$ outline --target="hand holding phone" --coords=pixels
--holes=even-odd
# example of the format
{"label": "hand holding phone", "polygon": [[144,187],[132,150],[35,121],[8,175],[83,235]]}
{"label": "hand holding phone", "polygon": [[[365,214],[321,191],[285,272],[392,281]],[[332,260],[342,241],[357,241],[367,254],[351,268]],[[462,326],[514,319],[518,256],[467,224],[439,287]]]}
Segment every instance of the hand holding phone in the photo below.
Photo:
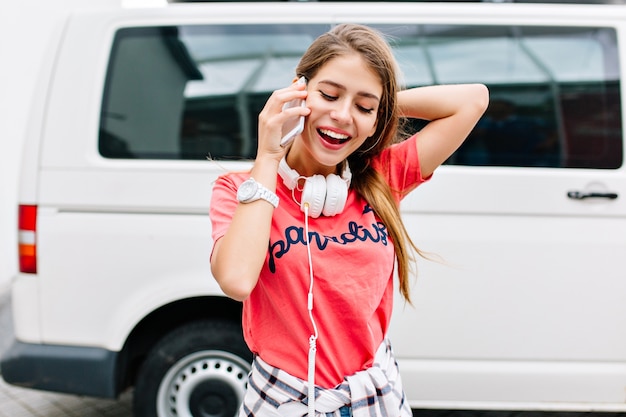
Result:
{"label": "hand holding phone", "polygon": [[[280,144],[283,148],[293,141],[298,134],[302,133],[304,126],[305,116],[298,116],[300,117],[291,118],[283,125],[282,132],[282,138]],[[301,106],[305,106],[305,101],[301,99],[296,99],[288,102],[284,104],[282,110],[284,110],[293,107]],[[306,80],[305,77],[300,77],[296,83],[299,84],[306,84]]]}

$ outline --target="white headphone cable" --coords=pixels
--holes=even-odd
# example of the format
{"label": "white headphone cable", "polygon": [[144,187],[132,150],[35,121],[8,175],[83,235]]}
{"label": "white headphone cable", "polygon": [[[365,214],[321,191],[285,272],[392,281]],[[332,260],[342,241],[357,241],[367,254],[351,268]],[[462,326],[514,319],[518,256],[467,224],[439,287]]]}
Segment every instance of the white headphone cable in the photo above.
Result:
{"label": "white headphone cable", "polygon": [[[296,190],[301,191],[303,191],[303,187],[299,185],[299,180],[301,180],[301,179],[306,181],[306,177],[301,176],[296,179],[296,185],[295,187],[291,189],[292,198],[295,203],[299,206],[301,207],[302,203],[297,200],[295,194]],[[308,210],[308,203],[307,203],[305,208]],[[306,218],[305,221],[306,223]]]}
{"label": "white headphone cable", "polygon": [[310,281],[308,294],[307,307],[310,320],[313,327],[314,334],[310,335],[309,342],[308,365],[308,417],[315,417],[315,367],[316,345],[316,341],[318,337],[318,330],[312,313],[313,307],[313,287],[314,279],[312,263],[312,259],[310,245],[308,221],[308,215],[309,203],[304,203],[305,225],[305,231],[307,251],[309,266],[309,271]]}

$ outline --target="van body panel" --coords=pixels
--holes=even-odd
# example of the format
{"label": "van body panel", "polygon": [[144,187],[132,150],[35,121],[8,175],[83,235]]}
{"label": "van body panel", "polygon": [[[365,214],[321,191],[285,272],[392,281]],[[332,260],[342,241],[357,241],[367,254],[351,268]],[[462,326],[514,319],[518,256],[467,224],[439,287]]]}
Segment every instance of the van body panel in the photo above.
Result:
{"label": "van body panel", "polygon": [[[39,233],[42,237],[38,246],[40,251],[49,255],[40,259],[40,269],[51,276],[64,276],[63,280],[47,279],[40,273],[42,339],[49,344],[81,345],[120,350],[134,326],[158,306],[166,305],[177,300],[198,296],[222,294],[210,274],[209,256],[211,248],[210,235],[211,226],[207,215],[67,212],[60,212],[55,215],[40,217]],[[66,297],[67,291],[81,296],[72,297],[72,310],[57,301]],[[112,286],[112,277],[119,276],[121,270],[126,278]],[[67,261],[67,254],[73,254],[71,263]]]}
{"label": "van body panel", "polygon": [[[140,135],[159,141],[184,127],[178,117],[186,108],[180,97],[189,75],[174,65],[154,64],[170,52],[160,44],[146,42],[145,56],[137,56],[136,67],[151,66],[150,77],[166,79],[142,110],[140,101],[120,93],[137,85],[131,75],[106,90],[113,70],[118,70],[133,51],[114,52],[117,33],[127,28],[186,28],[207,25],[322,25],[350,21],[389,27],[392,34],[412,26],[433,24],[436,32],[454,26],[480,29],[534,27],[562,28],[564,33],[589,26],[616,33],[617,45],[599,42],[608,58],[600,66],[607,79],[586,79],[564,92],[553,86],[538,93],[522,81],[509,89],[527,90],[526,103],[555,95],[553,114],[564,115],[563,106],[588,103],[580,90],[598,81],[599,100],[620,120],[595,131],[592,123],[574,128],[587,142],[619,135],[619,155],[611,155],[607,167],[474,166],[451,163],[438,168],[432,179],[402,201],[402,215],[415,243],[432,260],[420,259],[410,307],[398,297],[389,333],[412,408],[555,410],[626,410],[623,388],[626,384],[626,256],[626,172],[622,129],[623,57],[626,53],[626,9],[622,6],[600,5],[369,3],[284,3],[176,4],[150,9],[76,11],[53,39],[25,146],[19,201],[39,206],[37,230],[38,274],[20,274],[13,286],[15,333],[20,347],[8,361],[32,360],[40,353],[43,362],[56,364],[73,348],[96,368],[123,351],[133,330],[154,311],[178,301],[201,296],[223,296],[210,271],[211,225],[208,216],[212,183],[224,172],[250,169],[250,160],[213,160],[209,152],[203,160],[104,157],[98,145],[104,118],[111,117],[118,134],[137,118],[157,114],[172,118],[171,123],[142,125]],[[421,71],[404,72],[409,83],[429,72],[440,75],[450,68],[423,68],[413,54],[404,63]],[[277,86],[291,82],[291,69],[272,69]],[[571,111],[556,130],[566,128],[583,115]],[[109,396],[109,388],[122,389],[110,379],[99,393],[73,392]],[[465,66],[457,66],[452,81],[466,82]],[[40,346],[58,347],[50,363]],[[572,192],[601,194],[580,200],[567,195]],[[125,112],[105,114],[104,101]],[[507,95],[509,87],[493,82],[501,97]],[[562,153],[572,144],[560,143]],[[43,390],[57,387],[34,384]],[[590,46],[588,54],[599,53]]]}
{"label": "van body panel", "polygon": [[14,325],[14,334],[17,339],[25,342],[36,343],[41,343],[41,319],[40,308],[39,285],[37,277],[30,274],[18,274],[12,283],[11,292],[11,297],[12,317]]}
{"label": "van body panel", "polygon": [[[138,212],[159,212],[179,214],[199,214],[207,216],[213,182],[221,171],[202,169],[191,171],[160,169],[161,170],[139,169],[130,170],[124,169],[85,169],[78,177],[74,171],[49,170],[42,179],[41,203],[55,206],[65,211]],[[107,197],[104,191],[113,198]],[[210,162],[204,164],[210,166]]]}
{"label": "van body panel", "polygon": [[[421,214],[412,225],[422,232],[417,243],[427,254],[441,255],[441,262],[421,262],[412,294],[415,308],[397,302],[391,332],[394,336],[394,348],[399,357],[430,358],[516,360],[625,361],[626,343],[618,332],[609,331],[621,327],[626,313],[624,305],[626,290],[622,270],[614,268],[611,262],[626,247],[615,237],[626,231],[626,223],[616,224],[606,219],[589,222],[577,220],[577,234],[567,233],[571,223],[561,218],[536,217],[517,220],[513,226],[508,218],[493,219],[486,216],[443,216],[436,214]],[[503,273],[503,264],[512,266]],[[615,255],[606,254],[616,248]],[[435,298],[431,294],[444,294]],[[444,223],[446,228],[436,227]]]}
{"label": "van body panel", "polygon": [[[489,215],[546,216],[570,216],[588,218],[601,217],[624,219],[626,211],[626,199],[619,198],[626,186],[626,173],[623,168],[615,170],[592,170],[540,168],[529,169],[516,167],[488,167],[440,166],[431,181],[423,185],[418,192],[409,194],[402,202],[402,209],[406,212],[445,213],[451,215],[461,213]],[[568,198],[569,191],[594,192],[614,192],[618,194],[618,199],[592,198],[577,200]],[[442,187],[448,192],[443,193],[439,192]]]}
{"label": "van body panel", "polygon": [[67,21],[63,19],[53,30],[49,39],[49,47],[45,49],[42,59],[38,77],[35,81],[36,85],[34,89],[30,104],[30,111],[22,148],[20,171],[19,202],[23,204],[36,204],[39,184],[39,168],[41,149],[41,142],[46,120],[46,113],[48,109],[49,90],[58,52],[57,46],[61,41]]}
{"label": "van body panel", "polygon": [[[585,404],[585,409],[592,409],[599,404],[622,404],[623,394],[625,342],[619,331],[626,315],[623,270],[609,266],[626,248],[616,237],[626,232],[626,223],[616,224],[607,219],[577,220],[576,234],[570,232],[571,223],[561,218],[536,216],[516,220],[513,227],[509,217],[495,219],[489,216],[451,215],[421,214],[413,225],[421,231],[417,243],[427,254],[442,255],[441,263],[421,262],[412,293],[414,308],[397,300],[390,330],[390,335],[410,400],[432,401],[436,398],[442,403],[476,399],[506,403],[510,401]],[[505,272],[502,265],[512,265]]]}
{"label": "van body panel", "polygon": [[623,381],[626,374],[626,367],[612,362],[574,363],[570,362],[500,361],[487,361],[463,360],[447,361],[430,360],[401,362],[403,384],[413,407],[426,408],[469,410],[578,411],[582,410],[598,412],[616,412],[623,411]]}

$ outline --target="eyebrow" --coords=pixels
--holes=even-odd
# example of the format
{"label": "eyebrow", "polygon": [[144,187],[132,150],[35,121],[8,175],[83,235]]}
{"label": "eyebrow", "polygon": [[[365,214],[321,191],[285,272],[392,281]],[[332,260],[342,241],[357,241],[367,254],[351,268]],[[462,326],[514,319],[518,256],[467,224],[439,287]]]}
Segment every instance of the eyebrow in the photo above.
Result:
{"label": "eyebrow", "polygon": [[[322,80],[318,82],[320,83],[318,84],[328,84],[334,87],[344,90],[346,90],[346,87],[341,84],[335,82],[330,80]],[[374,94],[362,91],[357,92],[357,95],[367,98],[370,98],[380,102],[380,98]]]}

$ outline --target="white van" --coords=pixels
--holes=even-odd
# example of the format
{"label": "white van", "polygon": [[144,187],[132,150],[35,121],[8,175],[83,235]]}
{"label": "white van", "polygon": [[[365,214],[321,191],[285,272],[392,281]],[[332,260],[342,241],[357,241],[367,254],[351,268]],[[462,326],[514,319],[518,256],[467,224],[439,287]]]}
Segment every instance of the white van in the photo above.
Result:
{"label": "white van", "polygon": [[451,3],[409,3],[256,2],[175,4],[151,9],[103,10],[72,13],[52,38],[32,107],[20,186],[19,250],[21,271],[11,286],[16,340],[2,360],[2,377],[9,383],[37,389],[113,398],[133,386],[136,417],[233,416],[242,397],[251,358],[242,339],[240,304],[224,297],[210,273],[211,226],[208,214],[213,180],[224,171],[246,169],[255,155],[257,115],[271,91],[291,83],[298,58],[314,38],[338,22],[361,22],[388,33],[408,86],[442,83],[479,82],[489,85],[492,105],[464,146],[402,205],[404,219],[417,245],[442,261],[421,260],[412,292],[414,307],[397,300],[390,334],[411,406],[417,409],[600,411],[626,411],[626,177],[622,99],[625,95],[626,7],[618,5]]}

